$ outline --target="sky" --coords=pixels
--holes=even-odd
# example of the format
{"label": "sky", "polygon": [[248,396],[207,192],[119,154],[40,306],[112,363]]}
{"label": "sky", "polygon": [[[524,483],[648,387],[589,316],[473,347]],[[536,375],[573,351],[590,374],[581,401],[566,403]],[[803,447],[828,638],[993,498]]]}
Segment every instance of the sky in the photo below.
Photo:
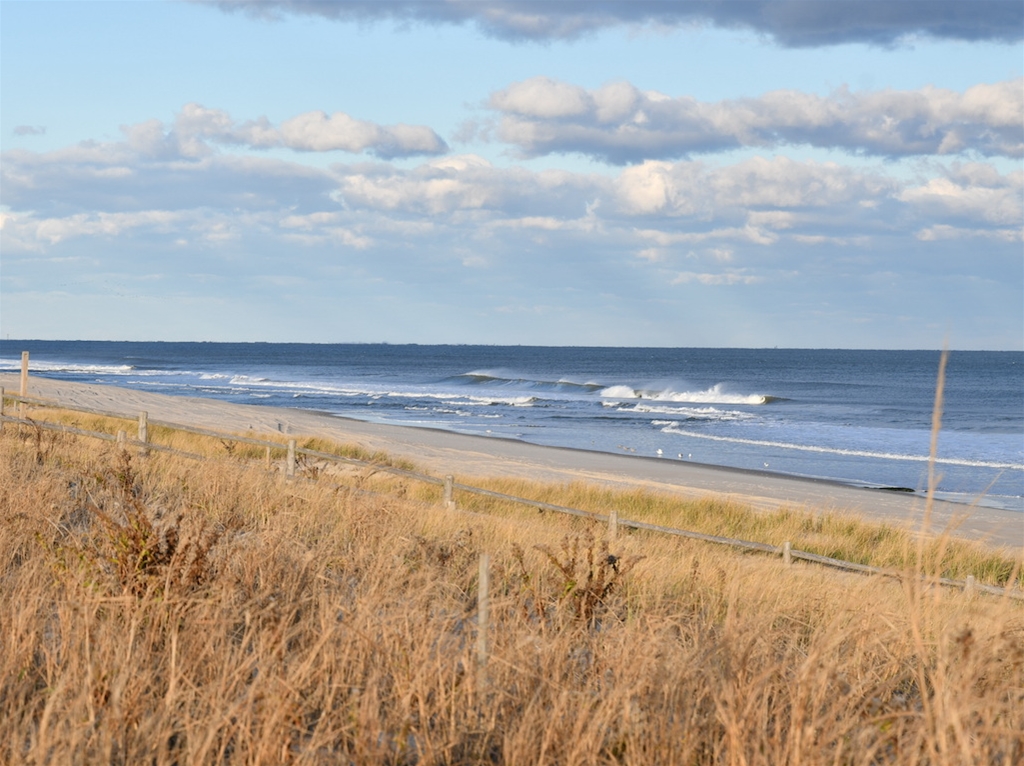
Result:
{"label": "sky", "polygon": [[0,1],[0,338],[50,339],[438,343],[612,346],[1023,349],[1024,339],[1024,6],[1019,0],[788,0],[470,1],[160,0]]}

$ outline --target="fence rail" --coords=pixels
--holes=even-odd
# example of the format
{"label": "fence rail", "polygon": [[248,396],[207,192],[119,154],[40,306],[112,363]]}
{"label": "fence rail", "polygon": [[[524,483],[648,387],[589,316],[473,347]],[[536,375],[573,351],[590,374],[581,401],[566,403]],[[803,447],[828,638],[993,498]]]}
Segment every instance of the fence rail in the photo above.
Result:
{"label": "fence rail", "polygon": [[[116,442],[143,450],[154,450],[200,460],[207,457],[154,443],[148,437],[148,426],[152,425],[186,433],[267,448],[269,457],[271,450],[287,450],[286,475],[295,476],[297,455],[367,467],[425,483],[444,486],[445,503],[455,505],[451,499],[454,490],[501,500],[535,508],[542,512],[552,512],[584,518],[608,524],[611,534],[619,527],[687,538],[782,557],[788,563],[794,558],[833,568],[858,573],[902,579],[906,576],[903,572],[828,557],[792,548],[788,542],[779,546],[758,542],[710,535],[703,533],[619,518],[616,511],[605,514],[546,503],[455,482],[451,476],[441,478],[375,462],[299,447],[293,438],[287,444],[158,420],[149,420],[146,412],[140,412],[137,417],[129,414],[70,405],[51,400],[7,393],[0,387],[0,430],[7,424],[22,425]],[[24,405],[54,408],[139,423],[139,438],[130,440],[124,430],[115,435],[25,417]],[[928,583],[1016,599],[1024,601],[1024,592],[1008,585],[1004,588],[976,583],[972,575],[964,581],[931,577],[922,578]],[[7,399],[19,405],[19,417],[5,415],[4,404]]]}

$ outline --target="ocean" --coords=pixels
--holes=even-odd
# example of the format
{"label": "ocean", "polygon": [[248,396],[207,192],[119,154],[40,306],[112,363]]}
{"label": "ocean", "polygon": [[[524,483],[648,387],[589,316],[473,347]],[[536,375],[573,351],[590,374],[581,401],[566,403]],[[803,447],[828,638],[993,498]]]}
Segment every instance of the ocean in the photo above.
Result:
{"label": "ocean", "polygon": [[[422,427],[542,444],[831,479],[853,485],[926,491],[933,409],[940,356],[938,351],[450,346],[366,344],[318,344],[26,341],[0,341],[0,372],[18,372],[21,351],[30,351],[32,375],[243,403],[308,409],[366,421]],[[1024,352],[953,351],[948,361],[936,466],[939,498],[1024,512]]]}

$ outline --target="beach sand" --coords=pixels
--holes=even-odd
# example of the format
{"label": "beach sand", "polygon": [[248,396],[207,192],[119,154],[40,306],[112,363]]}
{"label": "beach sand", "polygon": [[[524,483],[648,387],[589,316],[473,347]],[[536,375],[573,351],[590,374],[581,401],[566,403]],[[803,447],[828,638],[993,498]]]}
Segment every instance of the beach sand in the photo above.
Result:
{"label": "beach sand", "polygon": [[[472,483],[472,477],[514,477],[549,483],[585,482],[674,493],[687,497],[720,496],[766,510],[785,506],[806,511],[845,513],[919,530],[925,517],[926,501],[920,495],[849,486],[835,482],[662,459],[539,446],[513,440],[456,434],[432,429],[367,423],[314,411],[235,404],[202,398],[171,396],[116,387],[73,383],[30,376],[28,395],[69,405],[119,413],[134,419],[144,410],[150,419],[255,436],[268,433],[323,437],[404,458],[436,477],[451,474],[464,483]],[[1012,556],[1024,555],[1024,513],[935,501],[928,529],[934,533],[948,529],[954,535],[1009,549]],[[18,375],[0,375],[0,384],[8,394],[19,392]]]}

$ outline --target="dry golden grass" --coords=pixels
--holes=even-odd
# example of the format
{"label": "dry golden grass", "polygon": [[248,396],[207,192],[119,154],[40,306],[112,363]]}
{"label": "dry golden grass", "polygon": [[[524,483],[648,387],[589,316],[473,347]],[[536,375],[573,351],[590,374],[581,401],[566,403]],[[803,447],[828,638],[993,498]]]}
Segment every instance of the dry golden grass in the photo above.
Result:
{"label": "dry golden grass", "polygon": [[[205,457],[223,457],[254,460],[265,459],[265,447],[235,441],[229,438],[212,437],[154,424],[148,424],[148,441],[153,444]],[[25,414],[28,418],[36,421],[64,425],[79,429],[115,436],[123,429],[128,439],[134,439],[137,434],[137,421],[129,418],[118,418],[50,407],[28,407]],[[318,437],[295,437],[299,447],[383,465],[412,469],[413,465],[380,452],[372,453],[356,445],[348,444],[340,445]],[[275,442],[280,446],[271,449],[271,459],[282,460],[286,454],[289,437],[278,433],[255,433],[251,432],[234,435],[266,442]],[[303,462],[310,465],[314,462],[310,457]]]}
{"label": "dry golden grass", "polygon": [[[156,453],[144,459],[105,443],[8,427],[0,440],[0,763],[699,764],[1015,764],[1024,761],[1024,608],[1017,602],[892,581],[841,574],[651,535],[628,535],[610,545],[590,522],[533,513],[480,516],[427,507],[410,488],[406,498],[347,491],[325,482],[290,482],[240,461],[189,461]],[[492,555],[490,648],[485,685],[477,678],[475,609],[478,557]],[[938,551],[922,566],[935,573]]]}
{"label": "dry golden grass", "polygon": [[[901,571],[914,567],[919,555],[917,538],[910,530],[889,524],[873,523],[852,516],[829,512],[813,513],[786,508],[775,510],[757,510],[736,501],[711,497],[695,500],[645,489],[616,490],[589,484],[547,485],[515,479],[491,479],[468,482],[473,485],[510,495],[605,514],[615,508],[621,518],[730,538],[760,542],[778,546],[789,540],[796,549],[847,561]],[[1001,586],[1011,582],[1024,587],[1024,576],[1020,559],[975,542],[944,535],[928,536],[920,553],[928,572],[942,577],[962,580],[971,574],[980,582]],[[466,493],[459,493],[458,502],[465,508],[484,512],[508,515],[522,515],[521,505]]]}
{"label": "dry golden grass", "polygon": [[[617,490],[585,483],[548,484],[508,478],[472,479],[464,483],[513,496],[604,514],[614,508],[622,518],[719,536],[742,539],[780,546],[787,540],[797,549],[832,558],[899,571],[910,569],[922,561],[926,571],[940,577],[962,580],[971,574],[981,584],[1003,586],[1011,582],[1024,588],[1022,561],[1001,551],[948,534],[928,537],[921,549],[908,529],[832,512],[810,512],[785,508],[773,511],[758,510],[737,501],[711,497],[695,500],[645,489]],[[295,437],[300,448],[366,461],[366,466],[347,465],[299,454],[298,473],[301,477],[339,481],[352,488],[384,493],[435,504],[442,495],[438,486],[397,478],[380,468],[392,467],[415,471],[416,465],[381,452],[371,453],[356,445],[335,443],[319,437]],[[200,456],[267,464],[265,447],[150,425],[149,442]],[[29,417],[112,435],[124,429],[133,439],[137,422],[49,408],[29,409]],[[457,500],[464,509],[522,519],[537,513],[512,502],[461,492]],[[279,442],[281,448],[270,450],[272,463],[282,470],[288,437],[278,434],[249,434],[238,435]],[[37,442],[44,432],[35,432]]]}

